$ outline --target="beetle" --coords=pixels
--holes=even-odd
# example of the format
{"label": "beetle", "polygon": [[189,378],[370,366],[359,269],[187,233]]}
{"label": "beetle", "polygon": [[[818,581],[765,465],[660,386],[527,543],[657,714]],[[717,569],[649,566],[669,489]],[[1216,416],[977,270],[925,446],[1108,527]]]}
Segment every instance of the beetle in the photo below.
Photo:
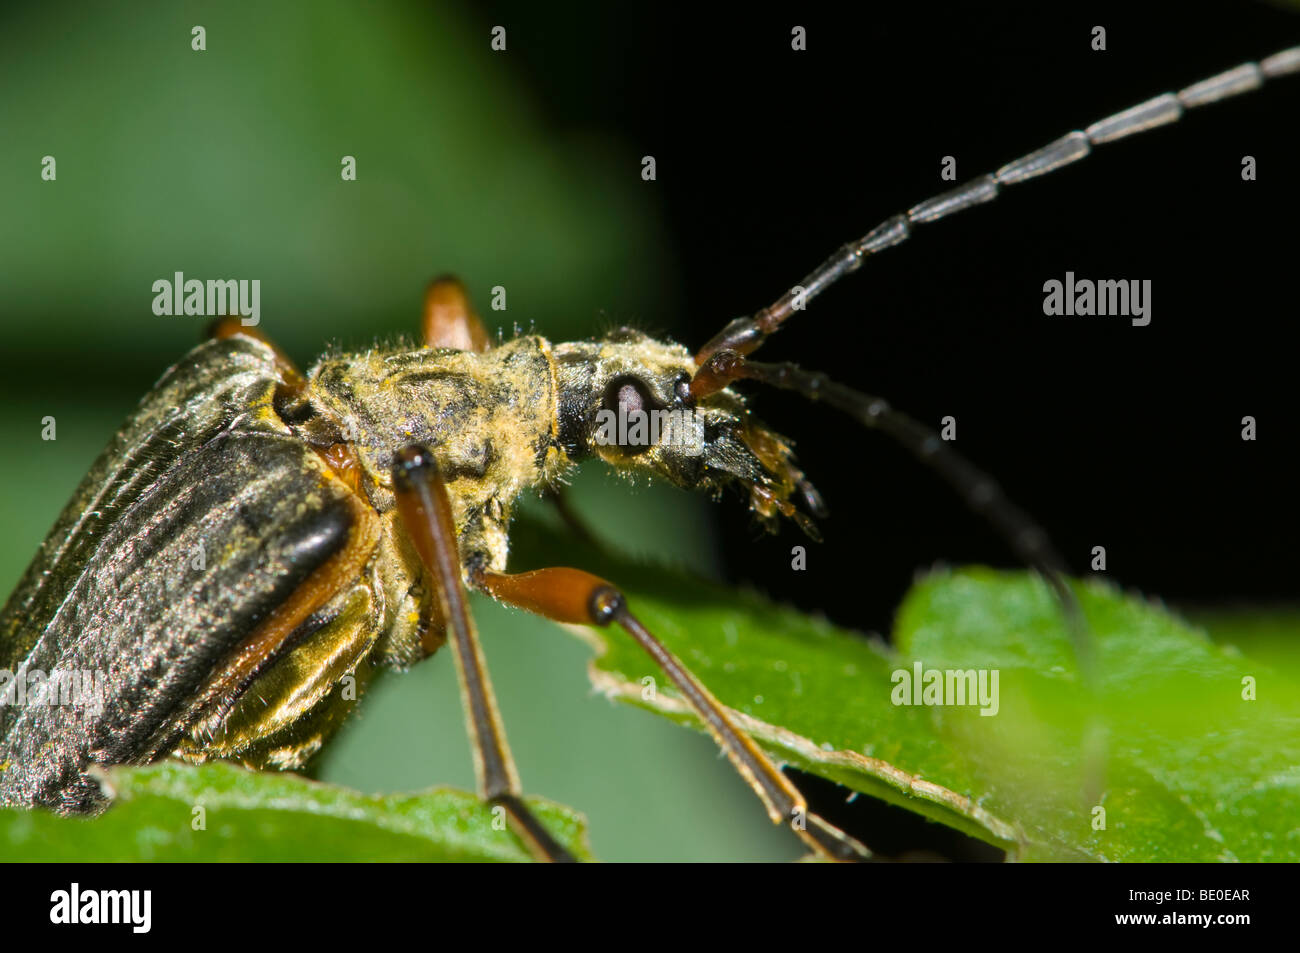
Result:
{"label": "beetle", "polygon": [[[98,711],[76,706],[6,706],[0,713],[0,804],[43,804],[68,813],[92,813],[104,804],[90,764],[143,763],[171,754],[194,761],[225,757],[258,767],[297,768],[318,749],[351,705],[339,683],[369,670],[362,661],[405,667],[451,641],[460,676],[482,794],[507,810],[520,834],[547,860],[571,859],[525,806],[464,597],[466,586],[565,623],[623,625],[663,668],[777,821],[787,822],[815,851],[841,860],[868,857],[865,847],[808,811],[802,797],[699,682],[646,631],[616,588],[588,573],[560,568],[508,574],[508,526],[514,501],[525,489],[557,483],[567,468],[589,457],[708,493],[739,485],[763,523],[790,518],[811,535],[822,505],[784,438],[761,425],[733,384],[748,380],[795,391],[889,434],[940,471],[1047,578],[1078,623],[1060,565],[1044,534],[983,475],[921,426],[882,401],[792,366],[759,364],[748,356],[822,290],[924,224],[993,199],[1001,190],[1083,158],[1096,146],[1178,118],[1183,112],[1300,69],[1300,49],[1291,49],[1107,118],[893,218],[839,251],[767,309],[732,322],[694,353],[625,328],[596,341],[557,344],[530,334],[492,348],[458,281],[442,278],[427,291],[421,344],[326,356],[303,374],[267,339],[230,319],[162,377],[89,473],[0,615],[0,667],[20,672],[67,670],[105,672],[108,687]],[[601,413],[622,419],[656,411],[687,411],[698,419],[702,439],[686,443],[602,438]]]}
{"label": "beetle", "polygon": [[[164,375],[90,472],[0,616],[6,666],[19,671],[103,671],[109,688],[97,712],[86,706],[26,705],[6,708],[0,799],[86,814],[103,805],[88,764],[144,763],[169,754],[195,761],[224,757],[259,767],[297,767],[316,751],[349,703],[339,685],[365,658],[405,666],[453,640],[484,796],[508,809],[525,835],[551,860],[568,857],[525,808],[464,599],[463,583],[563,622],[622,623],[648,648],[696,704],[775,813],[804,812],[797,793],[697,681],[642,628],[613,587],[574,569],[506,575],[508,524],[515,499],[525,488],[555,482],[572,463],[594,452],[616,466],[636,467],[686,487],[712,490],[739,480],[762,516],[797,515],[788,499],[798,488],[815,500],[781,439],[753,420],[736,393],[702,384],[690,352],[625,330],[595,342],[557,344],[529,335],[492,348],[458,281],[434,281],[426,296],[423,345],[328,356],[302,376],[270,342],[233,319],[219,322],[212,336]],[[605,445],[595,440],[599,410],[644,414],[650,404],[689,406],[704,419],[702,444]],[[813,817],[813,842],[850,856],[862,848]]]}

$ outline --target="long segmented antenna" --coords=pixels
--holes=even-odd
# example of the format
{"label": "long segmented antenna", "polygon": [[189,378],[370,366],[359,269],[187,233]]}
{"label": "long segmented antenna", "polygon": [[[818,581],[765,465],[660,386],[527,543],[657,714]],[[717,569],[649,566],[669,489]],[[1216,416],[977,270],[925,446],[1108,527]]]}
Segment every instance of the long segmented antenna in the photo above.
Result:
{"label": "long segmented antenna", "polygon": [[1016,184],[1047,173],[1084,158],[1096,146],[1174,122],[1186,111],[1260,88],[1264,81],[1300,72],[1300,45],[1272,55],[1258,63],[1246,63],[1173,93],[1166,93],[1094,123],[1082,131],[1075,131],[986,175],[915,205],[906,212],[887,219],[858,240],[842,246],[820,266],[770,306],[751,317],[736,318],[697,352],[695,359],[699,367],[717,352],[728,349],[744,356],[751,353],[807,302],[844,276],[858,270],[864,258],[908,239],[915,225],[929,223],[996,198],[1001,186]]}
{"label": "long segmented antenna", "polygon": [[[871,428],[886,433],[943,476],[974,511],[986,518],[1024,561],[1045,579],[1064,616],[1085,686],[1096,685],[1096,654],[1090,630],[1077,599],[1065,580],[1066,567],[1032,517],[1009,501],[990,477],[947,446],[927,427],[893,409],[883,400],[835,383],[822,375],[787,364],[760,365],[745,359],[806,303],[842,277],[860,268],[863,258],[909,239],[914,225],[928,223],[996,198],[1000,189],[1050,172],[1088,156],[1093,147],[1176,121],[1185,111],[1259,88],[1265,80],[1300,72],[1300,47],[1292,47],[1256,63],[1247,63],[1172,93],[1163,94],[1071,133],[982,177],[924,201],[878,225],[857,241],[844,245],[801,282],[768,307],[751,317],[734,319],[695,354],[697,369],[689,388],[696,401],[743,378],[796,392],[810,400],[826,402]],[[1087,785],[1091,802],[1096,802],[1104,785],[1105,748],[1099,744],[1090,755]],[[1101,738],[1095,721],[1088,728],[1094,738]]]}

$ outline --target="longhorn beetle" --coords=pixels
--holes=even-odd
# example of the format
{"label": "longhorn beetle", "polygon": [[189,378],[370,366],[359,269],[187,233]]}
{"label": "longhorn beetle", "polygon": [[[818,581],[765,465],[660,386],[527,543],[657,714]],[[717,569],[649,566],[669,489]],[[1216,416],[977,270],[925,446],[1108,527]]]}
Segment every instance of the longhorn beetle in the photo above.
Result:
{"label": "longhorn beetle", "polygon": [[[317,750],[351,704],[337,688],[367,658],[403,667],[449,643],[457,665],[481,795],[506,810],[517,830],[542,860],[573,859],[526,808],[465,597],[468,588],[565,624],[620,625],[659,664],[777,823],[787,823],[819,855],[844,861],[869,857],[866,847],[807,809],[803,797],[700,682],[645,628],[615,585],[581,570],[557,567],[507,573],[508,530],[513,504],[524,490],[554,486],[568,468],[590,458],[711,494],[739,486],[764,525],[788,519],[813,537],[824,506],[784,439],[758,421],[735,385],[750,382],[792,391],[890,436],[943,476],[1053,588],[1083,653],[1088,639],[1059,559],[1042,531],[982,473],[925,427],[876,398],[793,365],[756,362],[749,356],[827,287],[920,228],[1073,162],[1108,143],[1176,120],[1185,113],[1300,70],[1300,46],[1125,109],[893,217],[844,246],[767,308],[729,323],[694,352],[625,328],[593,341],[557,343],[529,334],[494,346],[456,279],[438,279],[425,292],[421,344],[325,356],[303,373],[262,333],[228,317],[214,324],[210,337],[168,370],[95,463],[0,614],[0,667],[18,672],[100,671],[108,677],[102,706],[0,705],[0,804],[43,805],[65,813],[93,813],[105,805],[91,765],[227,758],[257,767],[296,768]],[[680,415],[665,429],[638,428],[654,413]]]}

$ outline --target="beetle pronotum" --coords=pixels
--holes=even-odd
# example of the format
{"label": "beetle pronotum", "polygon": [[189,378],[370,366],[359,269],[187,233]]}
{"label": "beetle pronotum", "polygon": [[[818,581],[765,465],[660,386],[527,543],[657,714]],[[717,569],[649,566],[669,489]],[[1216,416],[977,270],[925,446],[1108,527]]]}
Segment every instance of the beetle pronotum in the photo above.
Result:
{"label": "beetle pronotum", "polygon": [[[462,594],[465,584],[560,621],[621,624],[660,662],[778,822],[807,815],[801,834],[815,850],[844,859],[865,855],[860,845],[805,811],[801,796],[691,676],[660,648],[612,586],[573,569],[506,575],[506,531],[511,503],[522,489],[555,479],[567,464],[594,454],[615,467],[643,469],[693,489],[741,483],[760,518],[808,521],[790,500],[798,493],[814,515],[820,506],[781,439],[756,423],[730,385],[750,379],[819,399],[892,436],[935,465],[1053,582],[1059,567],[1044,538],[986,479],[920,427],[879,401],[789,366],[757,364],[746,357],[811,298],[876,252],[904,240],[913,228],[992,199],[998,191],[1082,158],[1094,147],[1178,118],[1182,113],[1300,69],[1300,49],[1291,49],[1109,117],[891,219],[843,249],[767,309],[729,325],[694,354],[626,331],[593,343],[555,344],[530,336],[493,348],[455,281],[436,281],[426,297],[423,347],[328,357],[302,375],[269,343],[228,321],[165,376],[89,475],[0,617],[0,639],[7,667],[105,668],[113,690],[104,714],[92,717],[78,708],[4,711],[0,800],[83,812],[99,805],[99,788],[84,772],[91,762],[141,762],[174,752],[190,758],[229,757],[264,766],[295,767],[318,746],[335,718],[333,684],[372,651],[402,663],[452,640],[462,681],[483,795],[505,807],[541,856],[556,860],[567,856],[525,808]],[[635,413],[649,408],[699,409],[705,416],[704,451],[596,443],[595,415],[600,409]],[[200,542],[213,554],[207,574],[177,586],[165,567],[182,564]]]}

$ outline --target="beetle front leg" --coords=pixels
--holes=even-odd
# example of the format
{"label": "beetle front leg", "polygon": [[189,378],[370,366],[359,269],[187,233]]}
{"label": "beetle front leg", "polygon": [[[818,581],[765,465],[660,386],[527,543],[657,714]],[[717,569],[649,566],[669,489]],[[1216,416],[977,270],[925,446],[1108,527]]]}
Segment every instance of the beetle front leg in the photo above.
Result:
{"label": "beetle front leg", "polygon": [[605,580],[580,570],[556,567],[510,575],[481,571],[474,583],[500,601],[561,623],[604,626],[617,621],[665,672],[737,770],[759,797],[773,823],[786,823],[823,858],[844,861],[860,861],[872,858],[868,848],[809,810],[802,794],[747,734],[737,726],[728,711],[684,664],[675,656],[629,611],[624,595]]}
{"label": "beetle front leg", "polygon": [[576,859],[552,836],[524,804],[517,772],[512,758],[477,634],[467,605],[454,524],[446,488],[430,451],[420,447],[409,447],[399,452],[392,472],[399,512],[434,588],[437,604],[447,628],[456,661],[480,793],[487,802],[505,809],[521,835],[541,859],[557,862],[571,862]]}

